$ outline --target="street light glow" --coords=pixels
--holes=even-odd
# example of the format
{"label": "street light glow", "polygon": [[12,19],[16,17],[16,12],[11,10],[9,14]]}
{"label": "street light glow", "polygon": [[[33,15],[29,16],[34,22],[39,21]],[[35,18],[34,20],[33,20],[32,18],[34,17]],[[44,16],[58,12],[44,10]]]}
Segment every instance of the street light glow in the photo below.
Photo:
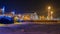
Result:
{"label": "street light glow", "polygon": [[51,11],[51,14],[53,14],[53,11]]}
{"label": "street light glow", "polygon": [[48,5],[48,9],[51,9],[50,5],[49,7]]}

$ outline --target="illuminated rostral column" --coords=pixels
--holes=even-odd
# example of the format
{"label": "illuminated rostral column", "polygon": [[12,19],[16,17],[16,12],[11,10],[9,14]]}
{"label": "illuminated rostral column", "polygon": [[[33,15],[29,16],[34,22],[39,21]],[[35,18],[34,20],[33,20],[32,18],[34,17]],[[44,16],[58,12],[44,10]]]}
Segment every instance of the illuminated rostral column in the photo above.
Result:
{"label": "illuminated rostral column", "polygon": [[51,20],[53,20],[53,11],[51,11]]}
{"label": "illuminated rostral column", "polygon": [[49,5],[48,7],[48,14],[47,18],[48,20],[52,20],[53,18],[53,11],[51,11],[51,7]]}

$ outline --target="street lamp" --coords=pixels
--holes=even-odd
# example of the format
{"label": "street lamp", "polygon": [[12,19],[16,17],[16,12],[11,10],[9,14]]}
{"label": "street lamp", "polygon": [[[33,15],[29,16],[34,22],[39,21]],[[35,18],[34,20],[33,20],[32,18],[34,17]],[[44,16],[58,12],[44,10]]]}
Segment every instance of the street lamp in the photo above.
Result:
{"label": "street lamp", "polygon": [[53,11],[51,11],[51,19],[53,19]]}
{"label": "street lamp", "polygon": [[47,17],[49,21],[51,18],[51,8],[52,7],[48,6],[48,16]]}
{"label": "street lamp", "polygon": [[52,9],[50,8],[52,7],[48,6],[48,10]]}

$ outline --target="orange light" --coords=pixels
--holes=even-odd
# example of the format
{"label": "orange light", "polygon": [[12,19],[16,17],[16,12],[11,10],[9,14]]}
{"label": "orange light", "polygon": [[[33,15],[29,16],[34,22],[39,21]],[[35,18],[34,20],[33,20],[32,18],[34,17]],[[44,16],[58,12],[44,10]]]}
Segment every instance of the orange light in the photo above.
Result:
{"label": "orange light", "polygon": [[23,19],[26,20],[30,20],[30,16],[26,15],[25,15]]}
{"label": "orange light", "polygon": [[44,16],[40,16],[40,19],[43,20],[46,18]]}
{"label": "orange light", "polygon": [[48,9],[51,9],[50,5],[49,7],[48,5]]}
{"label": "orange light", "polygon": [[51,11],[51,14],[53,14],[53,11]]}

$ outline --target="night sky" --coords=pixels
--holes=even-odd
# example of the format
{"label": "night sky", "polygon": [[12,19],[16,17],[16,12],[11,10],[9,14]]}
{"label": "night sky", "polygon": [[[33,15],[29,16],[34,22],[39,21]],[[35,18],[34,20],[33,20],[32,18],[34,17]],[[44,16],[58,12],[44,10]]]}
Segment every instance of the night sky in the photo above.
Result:
{"label": "night sky", "polygon": [[6,8],[6,12],[9,12],[15,10],[16,13],[29,13],[36,12],[40,15],[47,15],[47,7],[50,5],[51,6],[53,11],[54,11],[54,16],[57,17],[55,16],[60,17],[60,1],[58,0],[0,0],[0,7],[1,9],[4,5]]}

